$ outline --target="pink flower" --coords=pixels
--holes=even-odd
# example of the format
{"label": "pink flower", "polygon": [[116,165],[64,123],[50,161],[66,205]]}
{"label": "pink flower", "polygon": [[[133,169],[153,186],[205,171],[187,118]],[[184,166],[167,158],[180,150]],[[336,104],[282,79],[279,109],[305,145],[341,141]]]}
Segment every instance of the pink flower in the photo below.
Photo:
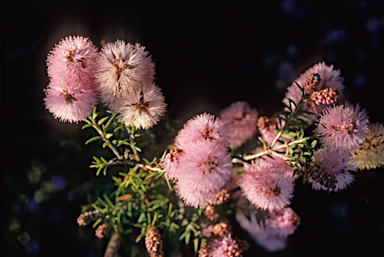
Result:
{"label": "pink flower", "polygon": [[236,213],[236,218],[239,224],[243,229],[247,231],[257,244],[266,249],[267,251],[274,252],[282,250],[286,247],[286,243],[287,235],[281,235],[275,230],[271,226],[265,227],[260,226],[258,222],[254,213],[249,213],[251,220],[248,220],[242,211],[238,210]]}
{"label": "pink flower", "polygon": [[179,196],[185,201],[186,205],[197,207],[204,207],[207,202],[213,198],[215,194],[221,190],[229,179],[230,174],[232,171],[232,163],[230,155],[224,146],[214,141],[198,141],[191,144],[187,150],[181,156],[179,160],[179,168],[171,175],[178,179],[176,186],[176,190]]}
{"label": "pink flower", "polygon": [[210,114],[205,113],[196,116],[191,119],[187,121],[182,130],[180,130],[175,140],[175,146],[183,150],[198,141],[215,141],[220,144],[226,147],[229,145],[227,139],[228,137],[225,129],[224,124],[221,120],[217,118]]}
{"label": "pink flower", "polygon": [[147,84],[152,82],[155,74],[153,61],[144,47],[138,44],[134,45],[125,42],[121,40],[117,40],[115,43],[108,43],[101,49],[101,53],[97,61],[97,69],[96,78],[101,96],[101,100],[108,105],[114,102],[118,97],[125,96],[130,91],[138,89],[143,84]]}
{"label": "pink flower", "polygon": [[285,206],[290,203],[290,200],[293,196],[294,185],[290,176],[281,169],[272,164],[262,160],[258,160],[244,166],[244,174],[239,178],[238,184],[241,188],[243,193],[248,200],[257,207],[262,209],[275,210],[281,209]]}
{"label": "pink flower", "polygon": [[239,101],[234,103],[233,103],[228,107],[222,110],[220,114],[220,118],[224,123],[226,130],[227,128],[229,138],[228,140],[231,146],[237,147],[243,144],[244,142],[252,137],[256,131],[257,127],[258,112],[254,109],[251,109],[249,105],[245,102]]}
{"label": "pink flower", "polygon": [[237,243],[234,239],[228,236],[227,236],[214,240],[208,247],[208,256],[215,257],[230,257],[241,256],[241,249]]}
{"label": "pink flower", "polygon": [[[334,70],[332,65],[328,66],[323,62],[315,65],[307,70],[302,74],[295,81],[302,87],[304,87],[306,79],[313,73],[319,73],[321,81],[317,86],[316,91],[319,91],[326,88],[331,88],[335,89],[342,95],[344,89],[343,78],[339,75],[341,74],[340,70]],[[283,103],[289,105],[288,99],[293,100],[297,104],[301,100],[302,92],[297,85],[293,81],[292,85],[287,88],[287,92],[284,99],[283,98]],[[302,105],[302,109],[312,112],[314,111],[309,103],[305,103]],[[317,113],[319,114],[327,105],[321,104],[316,106]],[[317,115],[311,115],[306,121],[310,124],[316,120]]]}
{"label": "pink flower", "polygon": [[356,171],[356,169],[352,163],[350,162],[351,158],[349,152],[342,152],[333,150],[329,148],[316,150],[313,156],[314,162],[309,165],[306,169],[308,173],[308,182],[312,184],[312,188],[316,190],[337,191],[344,189],[354,180],[354,176],[347,171]]}
{"label": "pink flower", "polygon": [[367,126],[368,121],[365,116],[360,112],[355,111],[354,109],[342,106],[337,106],[335,107],[330,107],[325,109],[319,120],[319,123],[315,131],[320,137],[320,141],[325,145],[343,151],[350,151],[359,146],[363,141],[369,130]]}
{"label": "pink flower", "polygon": [[175,147],[170,150],[170,151],[165,157],[165,158],[160,160],[160,164],[163,170],[167,175],[169,179],[173,180],[177,180],[177,172],[179,168],[180,157],[183,155],[184,151],[181,149]]}
{"label": "pink flower", "polygon": [[293,233],[296,229],[300,223],[300,218],[291,208],[287,207],[283,209],[282,210],[272,211],[268,213],[265,218],[265,223],[266,227],[270,227],[271,228],[279,235],[283,237],[286,236],[293,234]]}
{"label": "pink flower", "polygon": [[45,90],[46,96],[44,99],[45,105],[51,114],[52,113],[55,118],[65,122],[76,123],[86,118],[93,111],[93,107],[97,100],[97,93],[94,89],[86,87],[81,84],[75,84],[67,82],[58,78],[56,79],[52,79],[50,83]]}
{"label": "pink flower", "polygon": [[148,129],[158,122],[161,116],[163,116],[166,110],[166,105],[164,102],[164,98],[160,91],[160,88],[155,85],[156,84],[146,84],[141,87],[134,90],[119,100],[114,103],[115,110],[119,113],[118,120],[123,123],[127,126],[134,126],[138,129],[142,128],[144,129]]}
{"label": "pink flower", "polygon": [[59,42],[50,53],[47,58],[48,74],[51,79],[59,78],[67,81],[71,84],[82,83],[86,87],[94,87],[95,62],[98,54],[95,46],[89,39],[81,36],[69,36]]}

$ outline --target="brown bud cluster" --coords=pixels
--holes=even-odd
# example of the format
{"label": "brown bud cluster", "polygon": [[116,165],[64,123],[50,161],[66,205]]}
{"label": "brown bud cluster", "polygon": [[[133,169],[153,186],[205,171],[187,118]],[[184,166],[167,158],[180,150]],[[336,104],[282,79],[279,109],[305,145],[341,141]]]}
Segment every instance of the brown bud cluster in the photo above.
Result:
{"label": "brown bud cluster", "polygon": [[335,175],[331,174],[325,170],[315,163],[311,164],[307,166],[308,177],[310,177],[313,181],[318,183],[324,187],[329,190],[333,190],[335,189],[338,182],[335,177]]}
{"label": "brown bud cluster", "polygon": [[221,236],[221,237],[225,235],[229,232],[229,225],[225,222],[222,222],[215,224],[213,227],[211,232],[216,235]]}
{"label": "brown bud cluster", "polygon": [[101,217],[101,216],[98,210],[93,210],[95,211],[91,211],[80,214],[81,215],[77,218],[77,222],[79,226],[84,226],[88,225],[93,222],[94,222]]}
{"label": "brown bud cluster", "polygon": [[311,96],[311,100],[315,102],[316,105],[323,104],[330,104],[335,102],[339,99],[340,95],[339,91],[336,89],[330,88],[326,88],[319,91],[313,92]]}
{"label": "brown bud cluster", "polygon": [[95,235],[99,238],[103,238],[108,235],[108,234],[110,231],[112,226],[112,222],[110,218],[106,218],[103,223],[103,224],[97,227]]}
{"label": "brown bud cluster", "polygon": [[150,257],[163,257],[164,255],[162,251],[162,243],[160,234],[156,228],[154,227],[148,227],[147,230],[145,238],[145,244]]}
{"label": "brown bud cluster", "polygon": [[215,208],[211,205],[207,205],[205,208],[204,212],[205,216],[207,216],[208,219],[212,221],[215,219],[215,214],[217,214]]}
{"label": "brown bud cluster", "polygon": [[320,75],[317,73],[313,73],[309,75],[305,82],[304,88],[305,92],[305,94],[309,95],[313,94],[316,90],[321,81]]}
{"label": "brown bud cluster", "polygon": [[209,202],[209,204],[214,206],[222,204],[227,201],[230,197],[230,196],[229,192],[225,189],[222,189],[221,191],[215,194],[213,199]]}

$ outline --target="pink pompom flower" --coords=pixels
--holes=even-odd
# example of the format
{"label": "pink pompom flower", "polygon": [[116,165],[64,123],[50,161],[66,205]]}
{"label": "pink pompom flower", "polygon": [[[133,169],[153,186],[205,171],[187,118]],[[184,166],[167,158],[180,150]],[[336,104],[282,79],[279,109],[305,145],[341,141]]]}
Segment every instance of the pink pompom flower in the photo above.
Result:
{"label": "pink pompom flower", "polygon": [[[332,65],[328,66],[323,62],[319,62],[312,67],[307,70],[296,79],[287,89],[283,103],[289,105],[288,99],[292,100],[297,104],[301,100],[302,92],[296,84],[297,82],[303,89],[307,79],[312,73],[320,75],[320,83],[316,83],[316,87],[311,91],[319,91],[323,89],[330,88],[338,91],[342,96],[345,85],[343,84],[344,78],[340,76],[341,74],[340,70],[334,70]],[[307,102],[302,104],[302,109],[308,111],[313,112],[311,105]],[[325,104],[320,104],[316,106],[316,108],[318,115],[327,105]],[[316,119],[317,115],[311,115],[306,121],[311,125]]]}
{"label": "pink pompom flower", "polygon": [[159,87],[152,83],[146,84],[141,87],[134,90],[122,98],[115,102],[114,109],[119,113],[118,120],[128,126],[134,125],[137,129],[143,128],[144,129],[148,129],[158,122],[161,117],[166,111],[166,104],[164,101],[164,97],[161,92]]}
{"label": "pink pompom flower", "polygon": [[252,137],[256,131],[257,127],[258,112],[254,109],[251,109],[248,103],[241,101],[233,103],[228,107],[222,110],[220,114],[220,117],[224,124],[229,136],[228,140],[231,146],[237,147],[243,144],[244,142]]}
{"label": "pink pompom flower", "polygon": [[56,45],[47,57],[48,74],[51,79],[59,78],[73,84],[80,83],[87,87],[94,87],[95,71],[95,65],[98,54],[97,49],[89,39],[81,36],[70,36],[63,39]]}
{"label": "pink pompom flower", "polygon": [[179,168],[173,172],[172,176],[177,178],[176,190],[178,194],[188,206],[200,207],[204,207],[208,201],[214,198],[214,195],[220,191],[224,186],[226,182],[230,179],[230,175],[232,171],[232,161],[228,149],[214,141],[199,141],[190,145],[188,149],[181,156],[179,160]]}
{"label": "pink pompom flower", "polygon": [[242,249],[241,248],[237,242],[232,237],[228,236],[224,236],[217,239],[210,243],[208,247],[208,256],[215,257],[236,257],[241,256]]}
{"label": "pink pompom flower", "polygon": [[46,98],[44,98],[45,106],[53,116],[61,121],[65,122],[76,123],[86,118],[93,111],[93,107],[97,100],[97,92],[93,88],[89,88],[80,84],[75,84],[64,81],[60,79],[52,79],[50,83],[45,90]]}
{"label": "pink pompom flower", "polygon": [[248,200],[257,207],[262,209],[273,210],[281,209],[285,206],[290,203],[290,200],[293,196],[294,185],[291,176],[276,166],[263,160],[257,160],[249,164],[244,165],[244,174],[241,175],[238,183],[243,193]]}
{"label": "pink pompom flower", "polygon": [[107,43],[101,50],[97,63],[96,81],[100,92],[101,92],[101,99],[105,104],[110,105],[119,97],[123,96],[132,90],[140,88],[142,84],[147,84],[152,82],[155,74],[154,66],[155,66],[149,54],[144,47],[138,44],[134,45],[125,42],[121,40],[118,40],[113,43]]}
{"label": "pink pompom flower", "polygon": [[318,190],[334,191],[336,192],[344,189],[353,182],[354,176],[348,171],[356,171],[356,169],[350,161],[351,157],[349,152],[342,152],[333,150],[330,148],[323,148],[315,151],[313,156],[314,162],[310,164],[306,169],[308,173],[308,183],[311,183],[313,189]]}
{"label": "pink pompom flower", "polygon": [[218,118],[216,118],[210,114],[204,113],[199,115],[198,115],[187,121],[182,130],[180,130],[175,140],[175,144],[178,148],[182,149],[186,149],[192,144],[198,141],[215,141],[227,148],[229,144],[228,140],[227,132],[222,121]]}
{"label": "pink pompom flower", "polygon": [[363,141],[369,130],[367,125],[368,121],[363,113],[358,112],[351,108],[342,106],[337,106],[324,109],[322,116],[320,117],[318,125],[315,131],[320,137],[320,142],[326,146],[334,148],[341,151],[350,151],[359,146]]}

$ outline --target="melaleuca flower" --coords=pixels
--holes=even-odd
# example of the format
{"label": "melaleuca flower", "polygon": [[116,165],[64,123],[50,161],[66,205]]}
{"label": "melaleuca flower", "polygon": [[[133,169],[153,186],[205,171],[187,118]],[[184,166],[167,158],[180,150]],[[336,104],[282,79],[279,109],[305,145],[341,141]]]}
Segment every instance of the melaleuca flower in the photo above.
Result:
{"label": "melaleuca flower", "polygon": [[[276,125],[278,121],[278,119],[276,118],[272,118],[270,119],[265,116],[261,116],[258,120],[257,125],[261,135],[265,143],[269,145],[273,142],[277,134],[276,131]],[[278,129],[280,129],[284,126],[285,122],[281,120],[281,124],[277,124]],[[279,140],[289,142],[290,140],[286,138],[280,136]],[[281,143],[280,142],[276,142],[275,146],[281,145]]]}
{"label": "melaleuca flower", "polygon": [[[287,89],[283,103],[289,105],[289,99],[293,100],[297,105],[302,97],[302,92],[296,84],[297,82],[303,89],[307,79],[312,73],[319,74],[321,79],[320,83],[316,84],[316,88],[310,91],[319,91],[323,89],[328,88],[336,89],[342,96],[344,88],[343,80],[345,80],[339,75],[341,74],[340,70],[334,70],[332,65],[328,66],[323,62],[315,65],[307,70],[296,79]],[[309,102],[302,104],[302,109],[308,111],[313,112],[313,108],[311,106]],[[312,115],[305,119],[309,124],[316,120],[317,115]],[[317,113],[319,114],[326,106],[325,104],[320,104],[316,106]]]}
{"label": "melaleuca flower", "polygon": [[58,78],[66,80],[70,84],[75,84],[80,82],[84,85],[94,87],[95,66],[97,55],[98,55],[97,50],[93,43],[87,38],[80,36],[69,36],[59,42],[50,53],[47,58],[48,74],[51,79],[56,79]]}
{"label": "melaleuca flower", "polygon": [[147,84],[152,82],[155,74],[153,61],[144,47],[138,44],[134,45],[125,42],[121,40],[118,40],[113,43],[107,43],[101,50],[97,63],[96,79],[101,96],[102,102],[108,105],[112,104],[118,97],[124,96],[133,90],[140,88],[142,84]]}
{"label": "melaleuca flower", "polygon": [[238,210],[236,213],[236,219],[241,227],[248,232],[251,237],[253,238],[256,243],[267,250],[267,251],[274,252],[282,250],[286,247],[287,235],[280,235],[276,230],[269,226],[268,227],[260,226],[258,222],[254,213],[249,213],[251,220],[248,220],[242,211]]}
{"label": "melaleuca flower", "polygon": [[177,178],[176,191],[188,206],[200,207],[204,207],[208,201],[213,199],[215,194],[221,190],[229,179],[230,174],[232,171],[232,161],[227,149],[222,145],[214,141],[210,141],[199,141],[191,144],[183,156],[180,157],[180,162],[179,167],[176,173]]}
{"label": "melaleuca flower", "polygon": [[320,137],[320,141],[325,145],[342,151],[350,151],[359,146],[363,141],[369,130],[367,126],[368,121],[365,116],[360,112],[358,112],[351,108],[342,106],[328,107],[324,110],[322,116],[320,117],[318,125],[315,131]]}
{"label": "melaleuca flower", "polygon": [[187,121],[182,130],[181,129],[175,139],[175,146],[183,150],[187,148],[191,145],[198,141],[214,141],[225,146],[226,148],[229,144],[227,140],[228,136],[223,123],[220,119],[216,119],[213,115],[205,113],[196,116],[191,119]]}
{"label": "melaleuca flower", "polygon": [[77,222],[79,226],[84,226],[88,225],[93,222],[94,222],[100,218],[101,216],[101,215],[98,210],[94,210],[94,211],[85,212],[80,215],[77,219]]}
{"label": "melaleuca flower", "polygon": [[249,105],[245,102],[240,101],[233,103],[228,107],[224,109],[220,112],[220,117],[223,122],[225,127],[227,130],[229,138],[228,139],[230,146],[237,147],[243,144],[244,142],[252,137],[256,131],[257,127],[258,112],[254,109],[251,109]]}
{"label": "melaleuca flower", "polygon": [[224,236],[226,237],[221,237],[208,244],[208,256],[215,257],[230,257],[241,256],[242,249],[236,241],[236,240],[229,236]]}
{"label": "melaleuca flower", "polygon": [[95,233],[96,237],[101,238],[103,238],[107,236],[110,231],[112,227],[112,222],[110,218],[106,218],[101,225],[98,226]]}
{"label": "melaleuca flower", "polygon": [[334,103],[338,100],[340,96],[339,92],[335,89],[331,88],[324,88],[326,89],[321,89],[323,90],[313,92],[311,96],[312,101],[314,101],[316,105],[325,104],[330,104]]}
{"label": "melaleuca flower", "polygon": [[361,170],[366,169],[372,169],[384,166],[384,128],[383,124],[378,123],[374,124],[369,123],[368,125],[369,131],[364,140],[362,144],[357,148],[351,151],[351,157],[352,155],[351,163],[357,168]]}
{"label": "melaleuca flower", "polygon": [[148,129],[158,122],[161,116],[163,116],[166,110],[166,105],[164,102],[164,98],[159,88],[154,84],[150,84],[146,84],[141,87],[136,89],[132,91],[128,94],[114,103],[114,109],[119,113],[118,120],[123,123],[127,126],[134,126],[138,129],[142,128],[144,129]]}
{"label": "melaleuca flower", "polygon": [[257,207],[262,209],[275,210],[281,209],[285,206],[290,203],[290,200],[293,196],[294,185],[290,175],[274,165],[263,160],[258,160],[244,166],[244,172],[240,177],[238,184],[240,186],[243,193],[248,200]]}
{"label": "melaleuca flower", "polygon": [[52,79],[50,83],[45,90],[46,96],[44,99],[45,105],[49,112],[53,114],[54,118],[58,119],[65,122],[76,123],[84,119],[92,113],[93,107],[97,100],[97,92],[92,88],[85,86],[80,83],[75,84],[64,81],[60,79]]}
{"label": "melaleuca flower", "polygon": [[316,190],[337,191],[344,189],[351,183],[353,182],[354,176],[348,171],[356,171],[356,169],[350,162],[350,157],[349,152],[342,152],[333,150],[330,148],[322,149],[314,151],[313,159],[313,163],[311,163],[305,168],[308,174],[308,183],[312,183],[312,188]]}
{"label": "melaleuca flower", "polygon": [[179,168],[179,162],[180,158],[183,154],[184,150],[174,147],[173,147],[168,154],[164,158],[160,160],[160,164],[163,170],[167,175],[169,179],[173,180],[177,180],[177,172]]}
{"label": "melaleuca flower", "polygon": [[165,255],[164,254],[162,250],[162,243],[161,236],[159,232],[156,228],[151,226],[152,227],[147,228],[146,234],[145,237],[145,244],[150,257],[162,257]]}
{"label": "melaleuca flower", "polygon": [[300,218],[291,208],[287,207],[285,209],[272,211],[267,214],[265,218],[265,223],[266,227],[270,227],[271,228],[279,235],[283,237],[286,236],[293,234],[293,233],[299,225],[300,223]]}

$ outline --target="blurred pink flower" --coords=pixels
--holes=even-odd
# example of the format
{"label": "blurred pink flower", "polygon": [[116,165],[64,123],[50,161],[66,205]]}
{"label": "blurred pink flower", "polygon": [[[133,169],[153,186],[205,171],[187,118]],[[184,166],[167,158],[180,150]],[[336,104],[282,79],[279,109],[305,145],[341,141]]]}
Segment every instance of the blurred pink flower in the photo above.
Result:
{"label": "blurred pink flower", "polygon": [[290,200],[293,196],[294,185],[292,181],[291,175],[288,174],[283,170],[272,164],[263,160],[257,160],[249,164],[244,165],[244,172],[240,177],[238,184],[241,188],[243,193],[248,200],[257,207],[262,209],[275,210],[281,209],[285,206],[290,203]]}
{"label": "blurred pink flower", "polygon": [[227,149],[222,145],[214,141],[198,141],[191,144],[179,159],[179,167],[172,175],[177,178],[176,190],[179,196],[185,201],[186,205],[197,207],[204,207],[206,203],[214,197],[214,194],[218,193],[229,179],[230,174],[232,171],[232,161]]}
{"label": "blurred pink flower", "polygon": [[369,130],[367,125],[368,121],[363,113],[358,112],[351,108],[342,106],[337,106],[335,107],[329,107],[324,110],[317,127],[314,131],[320,136],[321,143],[329,147],[342,151],[350,151],[359,146],[363,141]]}
{"label": "blurred pink flower", "polygon": [[138,129],[142,128],[144,129],[148,129],[158,122],[161,116],[163,116],[166,111],[166,105],[164,102],[164,98],[161,92],[159,87],[152,83],[146,84],[141,87],[134,90],[120,99],[114,103],[115,110],[119,113],[118,120],[123,123],[127,126],[134,126]]}
{"label": "blurred pink flower", "polygon": [[[344,86],[343,81],[345,80],[339,75],[341,74],[340,70],[334,70],[332,65],[328,66],[323,62],[319,62],[312,67],[307,70],[296,79],[294,80],[302,87],[304,87],[306,79],[313,73],[318,73],[321,80],[315,91],[319,91],[326,88],[330,88],[337,89],[341,96],[343,94]],[[302,92],[298,86],[293,81],[292,85],[287,88],[287,91],[283,100],[283,103],[289,105],[288,99],[293,100],[297,104],[301,100]],[[302,104],[302,109],[313,112],[313,109],[308,102]],[[316,106],[317,113],[320,114],[323,109],[328,106],[325,104],[320,104]],[[311,125],[316,119],[317,115],[310,115],[309,119],[304,119]]]}
{"label": "blurred pink flower", "polygon": [[71,84],[82,83],[83,87],[94,87],[95,71],[95,67],[96,59],[98,54],[97,49],[89,39],[81,36],[69,36],[59,42],[48,55],[47,60],[47,67],[48,74],[51,79],[59,78],[67,81]]}
{"label": "blurred pink flower", "polygon": [[276,230],[269,226],[268,227],[260,226],[258,222],[254,213],[249,213],[251,220],[248,220],[244,214],[241,210],[237,210],[236,215],[236,219],[241,227],[248,232],[251,237],[253,238],[256,243],[267,250],[267,251],[274,252],[282,250],[286,247],[286,243],[287,235],[280,235]]}
{"label": "blurred pink flower", "polygon": [[50,83],[45,90],[46,96],[44,99],[45,105],[49,112],[53,114],[56,119],[60,119],[60,121],[74,123],[81,121],[89,115],[92,111],[93,107],[97,100],[97,92],[93,88],[89,88],[84,86],[80,84],[74,84],[64,81],[60,79],[52,79]]}
{"label": "blurred pink flower", "polygon": [[241,101],[233,103],[228,107],[222,110],[220,114],[220,118],[224,123],[225,128],[227,129],[229,138],[228,140],[231,146],[237,147],[243,144],[244,142],[252,137],[256,131],[257,127],[258,112],[255,109],[251,109],[248,103]]}
{"label": "blurred pink flower", "polygon": [[214,141],[226,147],[229,145],[227,133],[225,129],[224,124],[219,118],[215,118],[212,114],[203,113],[203,114],[198,115],[187,121],[182,130],[181,129],[175,139],[175,146],[179,148],[184,150],[198,141]]}
{"label": "blurred pink flower", "polygon": [[351,157],[349,152],[342,152],[333,150],[329,148],[323,149],[323,148],[315,151],[313,156],[314,162],[307,167],[308,175],[308,182],[312,184],[312,188],[316,190],[337,191],[344,189],[354,180],[354,176],[348,172],[351,171],[356,171],[356,169],[350,161]]}
{"label": "blurred pink flower", "polygon": [[123,97],[131,91],[139,89],[142,84],[152,83],[155,72],[154,68],[155,66],[151,57],[144,47],[138,44],[134,45],[125,42],[121,40],[118,40],[113,43],[107,43],[101,50],[97,63],[96,81],[98,85],[102,102],[108,105],[114,102],[116,98]]}
{"label": "blurred pink flower", "polygon": [[160,164],[163,170],[167,175],[169,179],[173,180],[177,180],[177,172],[179,168],[179,162],[180,158],[184,151],[181,149],[175,147],[170,150],[170,151],[165,157],[165,158],[160,160]]}
{"label": "blurred pink flower", "polygon": [[273,211],[272,211],[267,214],[265,218],[265,223],[266,227],[270,227],[271,228],[279,235],[283,237],[286,236],[293,234],[293,233],[299,225],[300,223],[300,218],[291,208],[287,207],[281,210]]}

